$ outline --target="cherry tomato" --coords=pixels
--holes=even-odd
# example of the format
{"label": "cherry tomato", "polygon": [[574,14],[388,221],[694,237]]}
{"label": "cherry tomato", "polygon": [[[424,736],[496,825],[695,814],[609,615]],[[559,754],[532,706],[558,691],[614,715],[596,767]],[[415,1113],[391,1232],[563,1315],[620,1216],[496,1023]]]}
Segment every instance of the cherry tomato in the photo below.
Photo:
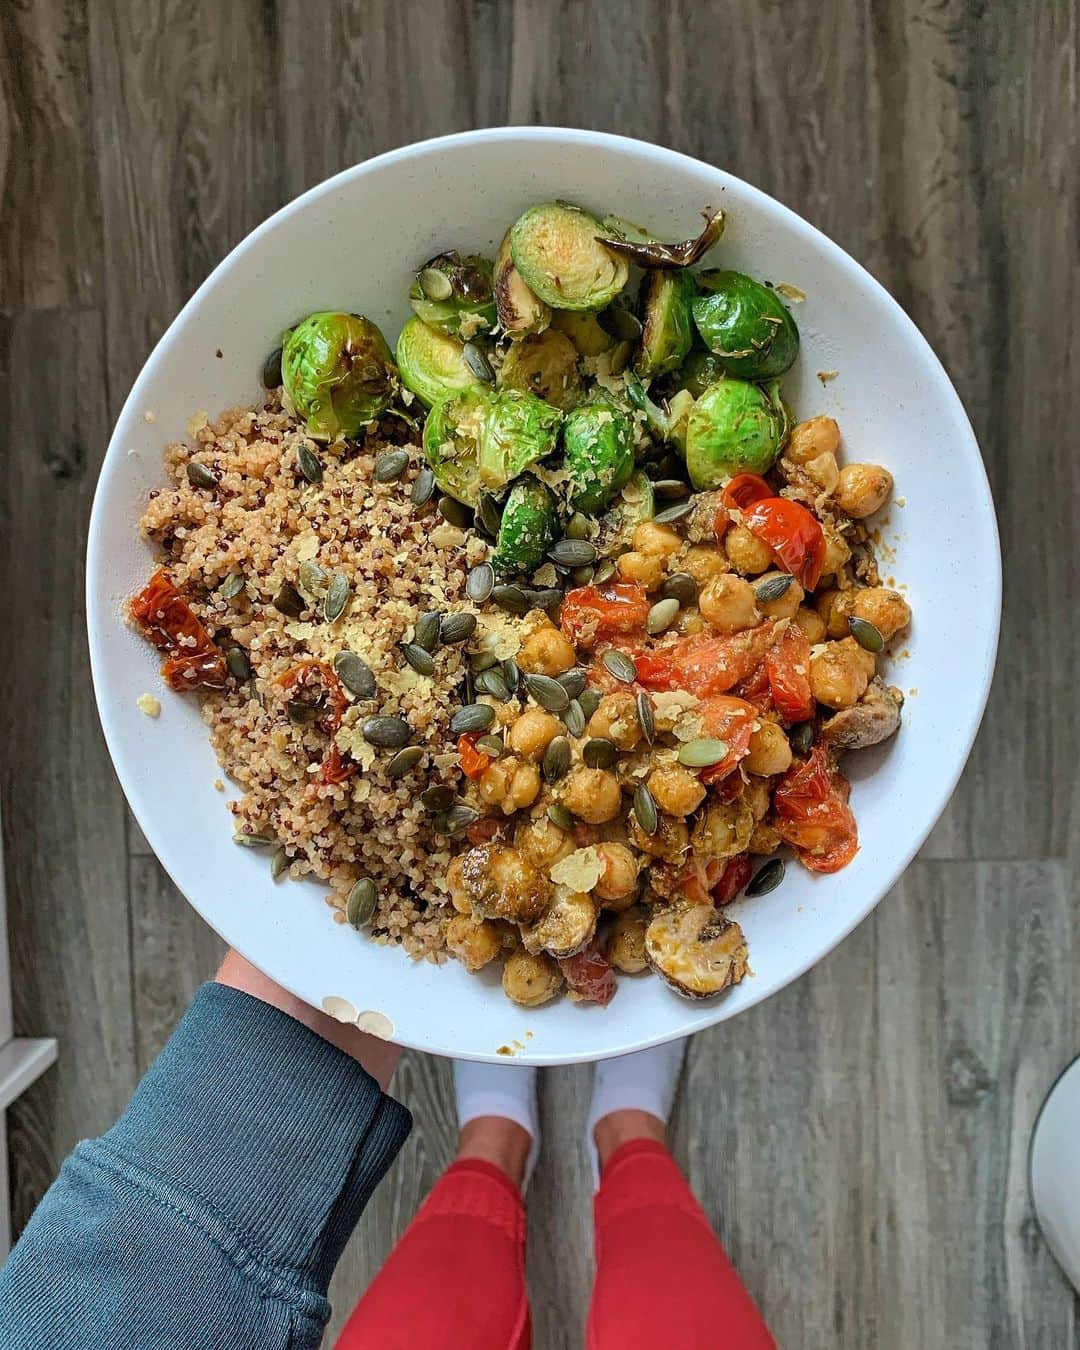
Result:
{"label": "cherry tomato", "polygon": [[468,733],[460,736],[457,745],[462,771],[469,779],[479,779],[492,762],[492,757],[477,748],[476,743],[480,733]]}
{"label": "cherry tomato", "polygon": [[719,879],[712,888],[712,899],[716,905],[721,906],[731,903],[749,882],[752,872],[752,866],[749,854],[743,853],[735,856],[728,861]]}
{"label": "cherry tomato", "polygon": [[160,567],[153,575],[143,590],[130,601],[129,612],[148,640],[167,657],[161,671],[171,688],[183,692],[197,687],[226,688],[228,673],[224,655],[181,594],[165,569]]}
{"label": "cherry tomato", "polygon": [[737,509],[742,512],[746,512],[758,502],[776,496],[773,489],[761,476],[750,473],[735,475],[722,490],[721,499],[724,506],[729,509]]}
{"label": "cherry tomato", "polygon": [[569,591],[562,602],[560,625],[565,636],[576,645],[592,646],[599,639],[643,630],[650,606],[648,596],[644,588],[634,583],[614,582],[599,587],[590,585]]}
{"label": "cherry tomato", "polygon": [[687,638],[659,651],[634,658],[638,680],[648,688],[658,690],[681,689],[703,698],[725,693],[756,670],[773,640],[775,624],[763,623],[754,629],[726,636]]}
{"label": "cherry tomato", "polygon": [[764,661],[745,679],[739,682],[734,691],[739,697],[751,703],[761,711],[766,711],[772,707],[772,699],[771,688]]}
{"label": "cherry tomato", "polygon": [[584,999],[603,1005],[609,1003],[616,993],[616,979],[614,971],[595,936],[583,950],[571,957],[560,960],[559,964],[569,987]]}
{"label": "cherry tomato", "polygon": [[725,865],[722,860],[711,858],[704,859],[692,856],[684,865],[675,885],[684,897],[694,904],[713,904],[712,890],[721,878]]}
{"label": "cherry tomato", "polygon": [[776,496],[756,503],[746,514],[744,522],[748,529],[770,547],[786,569],[796,577],[806,590],[813,590],[820,580],[825,552],[825,538],[820,524],[812,513],[797,502]]}
{"label": "cherry tomato", "polygon": [[804,865],[811,870],[824,873],[835,872],[851,861],[858,849],[858,836],[856,822],[847,801],[849,785],[832,763],[824,746],[815,746],[808,758],[789,769],[774,790],[773,799],[777,830],[781,837],[795,849]]}
{"label": "cherry tomato", "polygon": [[764,666],[773,703],[782,718],[791,723],[805,721],[813,717],[815,709],[815,701],[811,690],[809,674],[810,664],[810,644],[802,630],[795,623],[789,623],[779,639],[765,655]]}
{"label": "cherry tomato", "polygon": [[702,718],[702,735],[725,741],[729,748],[727,754],[721,761],[702,770],[699,776],[701,782],[708,785],[716,784],[728,776],[749,751],[751,738],[758,719],[758,710],[746,700],[728,695],[716,695],[703,702],[697,711]]}

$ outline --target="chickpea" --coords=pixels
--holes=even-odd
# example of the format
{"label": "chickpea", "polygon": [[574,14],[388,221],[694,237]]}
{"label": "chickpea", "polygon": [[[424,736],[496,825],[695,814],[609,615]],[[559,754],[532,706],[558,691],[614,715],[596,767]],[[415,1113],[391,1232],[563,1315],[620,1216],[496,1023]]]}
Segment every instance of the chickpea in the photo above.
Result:
{"label": "chickpea", "polygon": [[874,655],[863,650],[853,638],[848,637],[841,640],[827,643],[823,649],[811,657],[810,670],[810,681],[812,693],[817,701],[835,709],[852,707],[863,694],[876,668]]}
{"label": "chickpea", "polygon": [[837,505],[848,515],[857,519],[868,517],[880,509],[890,497],[894,483],[891,473],[882,466],[862,463],[853,463],[845,466],[840,472],[836,495]]}
{"label": "chickpea", "polygon": [[777,619],[794,617],[805,595],[803,588],[793,576],[785,592],[776,599],[764,601],[760,599],[760,591],[762,586],[773,578],[784,575],[776,570],[766,573],[755,582],[754,590],[757,598],[757,607],[764,616]]}
{"label": "chickpea", "polygon": [[609,962],[617,969],[629,974],[639,973],[646,968],[645,937],[648,921],[645,911],[639,907],[634,907],[619,914],[612,928],[607,954]]}
{"label": "chickpea", "polygon": [[729,564],[723,553],[718,549],[708,545],[701,544],[690,547],[677,561],[677,569],[690,575],[701,589],[716,576],[729,572]]}
{"label": "chickpea", "polygon": [[627,823],[627,834],[630,842],[648,856],[670,863],[681,862],[689,846],[689,829],[683,820],[664,815],[660,816],[656,832],[650,836],[642,830],[635,814],[631,810]]}
{"label": "chickpea", "polygon": [[748,851],[756,855],[771,855],[779,848],[782,841],[778,832],[774,827],[763,823],[757,823],[748,843]]}
{"label": "chickpea", "polygon": [[681,608],[672,627],[675,632],[684,636],[696,636],[706,631],[707,625],[699,612],[695,609],[686,610]]}
{"label": "chickpea", "polygon": [[748,753],[742,763],[750,773],[762,776],[772,776],[785,772],[791,765],[793,756],[787,736],[779,725],[770,721],[766,721],[751,735]]}
{"label": "chickpea", "polygon": [[819,456],[828,453],[835,455],[839,445],[840,434],[838,425],[833,418],[826,416],[818,416],[796,425],[792,430],[784,453],[793,462],[800,465],[805,465]]}
{"label": "chickpea", "polygon": [[553,865],[575,850],[575,842],[571,835],[554,824],[547,816],[543,815],[534,820],[526,822],[519,826],[515,838],[515,845],[534,866],[545,872]]}
{"label": "chickpea", "polygon": [[470,972],[476,972],[489,963],[501,951],[501,936],[495,924],[490,921],[463,914],[457,914],[446,923],[445,938],[447,947]]}
{"label": "chickpea", "polygon": [[742,575],[756,575],[766,570],[773,561],[772,551],[748,529],[742,525],[736,525],[727,531],[724,542],[726,554],[732,566]]}
{"label": "chickpea", "polygon": [[515,658],[519,666],[524,672],[556,676],[573,668],[576,662],[576,654],[573,646],[554,625],[547,623],[527,636]]}
{"label": "chickpea", "polygon": [[552,886],[547,876],[541,872],[516,848],[493,842],[472,848],[463,857],[462,876],[474,912],[481,917],[492,919],[504,919],[517,923],[530,923],[535,921],[549,905],[552,894]]}
{"label": "chickpea", "polygon": [[647,521],[636,526],[631,539],[632,549],[651,557],[666,559],[679,551],[683,542],[679,534],[667,526]]}
{"label": "chickpea", "polygon": [[839,469],[835,454],[826,451],[805,462],[802,466],[803,472],[824,492],[830,494],[836,490],[839,479]]}
{"label": "chickpea", "polygon": [[469,891],[462,876],[463,854],[459,854],[451,860],[447,870],[446,879],[453,907],[460,914],[469,916],[472,912],[472,903]]}
{"label": "chickpea", "polygon": [[817,594],[815,607],[826,628],[828,638],[839,639],[848,636],[850,631],[848,621],[853,605],[855,592],[851,590],[843,591],[832,589]]}
{"label": "chickpea", "polygon": [[770,786],[764,779],[751,777],[747,783],[742,795],[743,799],[749,807],[755,822],[761,821],[767,815],[771,805]]}
{"label": "chickpea", "polygon": [[636,551],[631,551],[621,555],[617,560],[616,564],[620,577],[624,581],[640,584],[648,591],[657,590],[663,581],[664,570],[662,558]]}
{"label": "chickpea", "polygon": [[524,951],[518,951],[511,954],[504,963],[502,985],[505,994],[514,1002],[525,1007],[536,1007],[550,1001],[558,992],[562,984],[562,975],[558,964],[544,953],[531,954]]}
{"label": "chickpea", "polygon": [[851,550],[846,540],[839,533],[826,527],[824,531],[825,539],[825,548],[822,565],[822,576],[834,576],[848,562],[851,556]]}
{"label": "chickpea", "polygon": [[697,777],[678,764],[660,766],[654,769],[648,778],[648,786],[659,808],[666,813],[678,817],[687,817],[699,806],[706,796],[706,790]]}
{"label": "chickpea", "polygon": [[616,818],[620,812],[622,795],[619,783],[615,775],[606,770],[580,766],[572,771],[563,782],[562,802],[575,816],[589,824],[601,824]]}
{"label": "chickpea", "polygon": [[911,609],[904,597],[896,591],[885,587],[871,587],[854,592],[852,614],[873,624],[887,642],[911,622]]}
{"label": "chickpea", "polygon": [[593,889],[596,897],[607,903],[606,908],[620,910],[632,903],[637,888],[638,870],[637,860],[632,850],[622,843],[606,842],[597,846],[597,853],[605,868]]}
{"label": "chickpea", "polygon": [[506,742],[510,750],[524,759],[537,762],[542,758],[549,744],[563,729],[559,719],[539,707],[529,707],[516,719],[506,736]]}
{"label": "chickpea", "polygon": [[755,626],[760,623],[761,617],[755,604],[755,590],[746,580],[739,576],[730,573],[715,577],[702,591],[699,598],[699,608],[702,615],[714,629],[723,632],[741,631]]}
{"label": "chickpea", "polygon": [[802,631],[811,645],[817,645],[825,640],[827,633],[825,621],[817,611],[805,606],[800,606],[796,611],[793,617],[795,622]]}
{"label": "chickpea", "polygon": [[512,756],[506,756],[491,763],[478,780],[478,787],[481,798],[487,805],[498,807],[507,817],[522,808],[531,805],[538,795],[540,788],[539,772],[535,764],[524,762]]}
{"label": "chickpea", "polygon": [[604,695],[587,725],[588,735],[593,738],[610,739],[620,750],[628,752],[634,749],[641,737],[641,726],[637,714],[635,696],[625,689]]}

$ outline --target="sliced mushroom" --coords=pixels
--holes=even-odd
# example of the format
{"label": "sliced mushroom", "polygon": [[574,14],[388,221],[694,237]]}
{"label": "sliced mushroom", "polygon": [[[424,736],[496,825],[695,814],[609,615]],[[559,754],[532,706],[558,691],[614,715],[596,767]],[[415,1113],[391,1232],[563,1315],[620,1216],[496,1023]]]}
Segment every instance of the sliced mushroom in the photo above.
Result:
{"label": "sliced mushroom", "polygon": [[557,888],[556,899],[540,919],[534,925],[522,929],[522,942],[527,952],[534,953],[545,951],[559,960],[570,957],[582,949],[594,934],[597,922],[598,908],[589,894]]}
{"label": "sliced mushroom", "polygon": [[513,1002],[525,1007],[537,1007],[555,997],[564,982],[559,966],[547,955],[517,951],[510,954],[505,961],[502,977],[502,986],[505,993]]}
{"label": "sliced mushroom", "polygon": [[645,952],[645,935],[649,920],[645,912],[640,906],[634,906],[618,915],[612,928],[607,953],[609,961],[617,969],[626,973],[635,974],[645,969],[647,964]]}
{"label": "sliced mushroom", "polygon": [[461,892],[470,903],[473,912],[487,919],[504,919],[520,923],[532,923],[541,916],[552,899],[552,884],[518,849],[493,841],[470,849],[464,856],[456,873]]}
{"label": "sliced mushroom", "polygon": [[726,918],[711,905],[697,905],[684,908],[672,908],[656,914],[649,924],[645,938],[645,953],[649,964],[673,990],[690,1000],[710,998],[743,979],[748,969],[746,942],[740,924]]}
{"label": "sliced mushroom", "polygon": [[903,696],[899,690],[885,685],[880,678],[874,677],[859,701],[851,707],[837,712],[822,724],[820,735],[822,741],[838,750],[849,750],[865,748],[878,744],[895,734],[900,724]]}

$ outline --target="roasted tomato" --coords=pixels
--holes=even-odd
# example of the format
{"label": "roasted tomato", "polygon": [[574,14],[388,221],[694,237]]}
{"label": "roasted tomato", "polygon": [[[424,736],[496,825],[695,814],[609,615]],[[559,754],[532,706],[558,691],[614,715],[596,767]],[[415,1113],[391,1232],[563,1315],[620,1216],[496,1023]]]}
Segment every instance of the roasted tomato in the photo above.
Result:
{"label": "roasted tomato", "polygon": [[753,629],[725,636],[688,638],[663,649],[634,658],[638,680],[647,688],[657,690],[681,689],[703,698],[724,693],[749,676],[759,665],[773,640],[774,627],[773,623],[764,623]]}
{"label": "roasted tomato", "polygon": [[479,733],[468,733],[458,737],[457,748],[463,773],[470,779],[479,779],[492,762],[492,757],[477,748],[476,742],[479,738]]}
{"label": "roasted tomato", "polygon": [[702,719],[702,735],[724,741],[728,746],[728,753],[723,760],[701,771],[699,776],[702,783],[715,784],[725,778],[749,752],[751,738],[758,719],[758,711],[750,702],[728,695],[716,695],[704,701],[698,710]]}
{"label": "roasted tomato", "polygon": [[603,1005],[609,1003],[616,993],[616,978],[613,969],[595,936],[583,950],[570,957],[558,961],[569,988],[582,998]]}
{"label": "roasted tomato", "polygon": [[[277,683],[286,692],[290,693],[318,684],[322,686],[328,706],[325,728],[332,739],[340,726],[343,714],[348,706],[348,700],[337,674],[329,663],[311,658],[299,662],[279,677]],[[318,771],[315,782],[323,786],[342,784],[352,778],[358,771],[358,765],[345,755],[333,741]]]}
{"label": "roasted tomato", "polygon": [[591,646],[598,640],[643,631],[650,606],[647,592],[639,584],[616,582],[597,587],[590,585],[569,591],[563,600],[560,620],[563,633],[574,645]]}
{"label": "roasted tomato", "polygon": [[850,786],[834,765],[826,749],[820,745],[814,747],[809,757],[788,770],[774,790],[773,799],[777,830],[783,840],[792,846],[805,866],[814,871],[828,873],[838,871],[851,861],[858,849],[858,835],[854,817],[847,801]]}
{"label": "roasted tomato", "polygon": [[810,644],[802,630],[793,622],[788,624],[778,640],[765,655],[764,666],[773,705],[783,718],[790,723],[808,720],[814,716],[815,703],[810,684]]}
{"label": "roasted tomato", "polygon": [[775,496],[775,492],[763,477],[751,473],[735,475],[722,490],[721,501],[726,508],[746,512],[758,502]]}
{"label": "roasted tomato", "polygon": [[820,581],[826,546],[822,527],[813,514],[799,503],[778,497],[771,497],[754,504],[744,517],[745,526],[771,548],[784,567],[810,592]]}
{"label": "roasted tomato", "polygon": [[188,691],[197,687],[220,689],[226,687],[228,674],[224,655],[176,587],[164,568],[156,571],[144,589],[129,602],[129,613],[149,641],[167,657],[162,667],[163,676],[173,690]]}
{"label": "roasted tomato", "polygon": [[711,892],[713,901],[716,905],[721,906],[731,903],[745,887],[749,881],[753,870],[749,854],[743,852],[728,860],[719,879],[713,887]]}

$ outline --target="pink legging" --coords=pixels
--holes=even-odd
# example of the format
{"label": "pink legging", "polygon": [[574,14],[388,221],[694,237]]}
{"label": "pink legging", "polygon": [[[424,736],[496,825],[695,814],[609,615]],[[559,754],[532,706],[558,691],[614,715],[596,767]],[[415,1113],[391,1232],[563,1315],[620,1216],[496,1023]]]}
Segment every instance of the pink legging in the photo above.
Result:
{"label": "pink legging", "polygon": [[[670,1154],[657,1142],[636,1139],[616,1150],[605,1167],[594,1203],[596,1234],[596,1277],[586,1330],[586,1350],[776,1350],[774,1341]],[[521,1196],[509,1177],[494,1165],[477,1159],[455,1162],[443,1175],[352,1314],[336,1346],[342,1350],[530,1350],[531,1332],[525,1277],[525,1216]]]}

